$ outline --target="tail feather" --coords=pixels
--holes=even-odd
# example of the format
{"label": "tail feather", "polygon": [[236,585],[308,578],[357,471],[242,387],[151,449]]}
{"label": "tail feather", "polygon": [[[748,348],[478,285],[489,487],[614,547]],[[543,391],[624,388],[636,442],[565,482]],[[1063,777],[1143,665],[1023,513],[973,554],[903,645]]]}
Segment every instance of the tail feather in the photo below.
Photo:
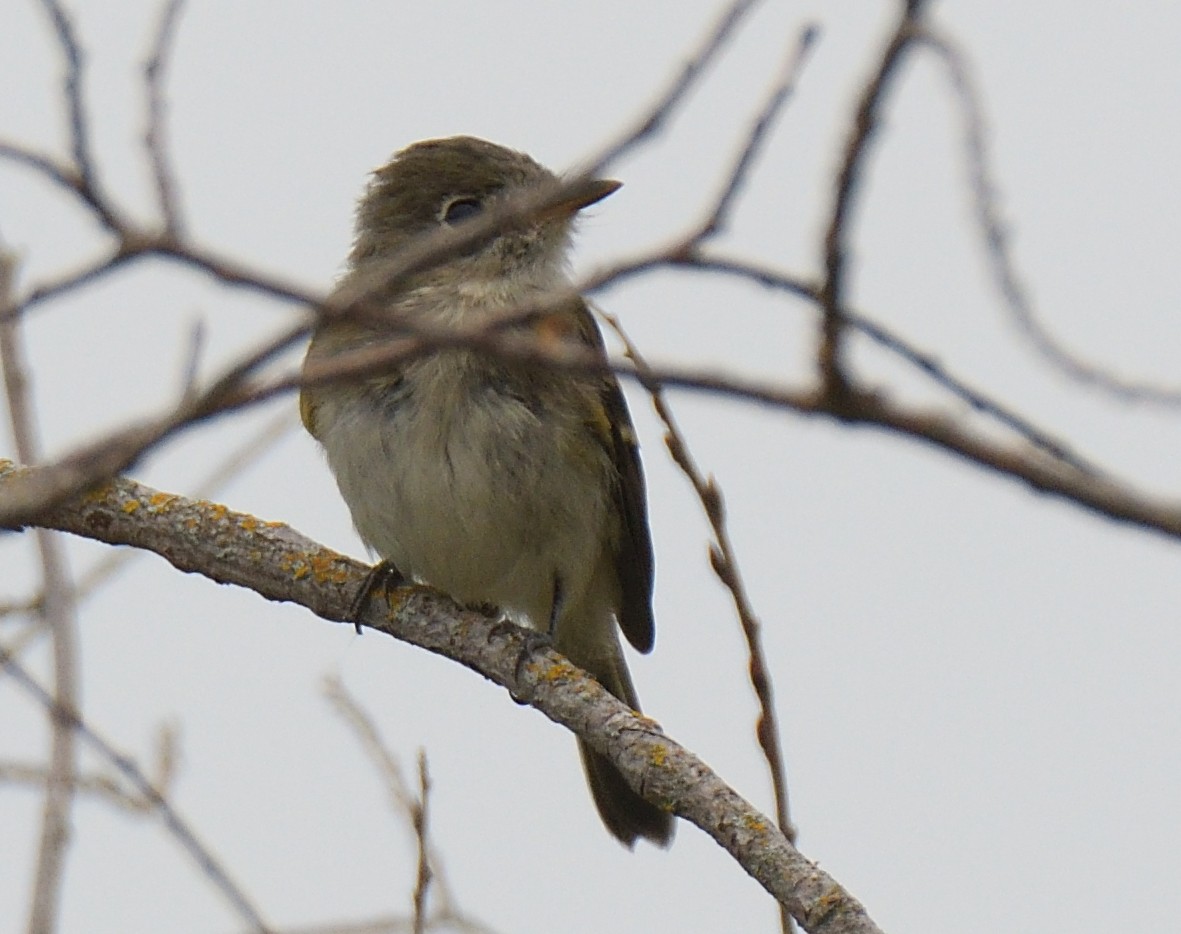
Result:
{"label": "tail feather", "polygon": [[[669,846],[673,838],[674,824],[672,815],[646,800],[632,789],[615,765],[580,740],[579,749],[588,785],[600,816],[608,831],[630,849],[638,838],[644,838],[661,847]],[[606,690],[633,709],[639,711],[639,702],[622,654],[613,619],[607,616],[610,628],[600,627],[596,638],[587,638],[594,630],[590,628],[558,626],[556,648],[595,677]]]}
{"label": "tail feather", "polygon": [[579,748],[588,785],[602,821],[609,832],[629,848],[633,847],[637,839],[644,838],[659,846],[665,847],[671,843],[673,835],[673,821],[671,815],[642,798],[629,786],[621,773],[604,757],[596,753],[580,739]]}

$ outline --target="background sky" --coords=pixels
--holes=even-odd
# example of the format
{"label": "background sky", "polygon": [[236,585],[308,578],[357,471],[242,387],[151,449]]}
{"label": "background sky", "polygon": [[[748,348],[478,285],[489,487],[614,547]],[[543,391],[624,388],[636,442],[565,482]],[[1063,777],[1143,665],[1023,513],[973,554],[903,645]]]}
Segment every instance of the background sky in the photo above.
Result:
{"label": "background sky", "polygon": [[[1176,542],[1101,520],[910,441],[685,392],[669,396],[699,462],[723,484],[742,572],[766,628],[801,850],[845,884],[887,932],[1172,930],[1181,911],[1175,854],[1181,829],[1181,553]],[[775,930],[775,904],[708,837],[683,823],[671,851],[624,851],[601,829],[583,784],[572,737],[465,669],[406,646],[188,575],[144,555],[81,609],[84,714],[119,747],[147,760],[160,722],[177,724],[183,750],[173,801],[277,928],[408,911],[414,847],[354,739],[322,697],[323,677],[336,674],[366,706],[407,769],[424,746],[433,778],[433,837],[461,907],[501,932]],[[633,121],[671,77],[721,7],[715,0],[574,3],[192,1],[182,18],[169,85],[171,144],[190,230],[199,242],[319,290],[340,273],[364,176],[412,140],[466,132],[525,150],[557,170],[573,165]],[[1178,121],[1180,6],[1170,3],[944,1],[933,19],[966,47],[982,91],[996,173],[1019,267],[1043,320],[1080,356],[1166,383],[1176,376],[1181,138]],[[971,224],[960,117],[940,63],[918,55],[891,100],[853,229],[852,303],[1143,489],[1172,495],[1181,442],[1177,412],[1116,403],[1047,369],[1005,315]],[[611,170],[626,186],[584,220],[574,263],[583,272],[683,232],[718,186],[761,94],[808,21],[822,36],[720,245],[798,275],[817,275],[833,175],[856,95],[896,17],[892,1],[771,2],[760,7],[667,130]],[[152,262],[33,313],[27,333],[47,447],[55,454],[174,399],[194,322],[206,323],[208,373],[290,320],[294,310]],[[706,561],[707,530],[689,486],[668,461],[646,399],[627,387],[645,450],[658,569],[656,652],[631,665],[646,710],[759,807],[771,808],[738,624]],[[662,271],[599,295],[651,359],[762,374],[798,384],[809,377],[814,311],[748,285]],[[130,818],[86,797],[76,803],[61,930],[231,932],[243,927],[154,819]],[[72,3],[90,60],[88,100],[104,183],[146,220],[151,212],[138,66],[155,25],[155,3]],[[217,497],[232,508],[287,522],[331,548],[364,555],[320,453],[296,430]],[[0,137],[64,153],[58,54],[37,3],[0,0]],[[28,173],[0,164],[0,236],[23,257],[25,282],[42,280],[94,256],[101,241],[90,218]],[[188,493],[219,459],[294,399],[187,433],[136,468],[138,480]],[[22,929],[35,849],[41,794],[0,786],[0,929]],[[12,682],[0,677],[0,760],[37,761],[47,748],[44,717]],[[879,354],[858,350],[858,373],[895,397],[967,413]],[[0,538],[0,599],[32,593],[37,581],[31,537]],[[71,539],[70,565],[82,573],[109,549]],[[45,651],[26,657],[47,678]]]}

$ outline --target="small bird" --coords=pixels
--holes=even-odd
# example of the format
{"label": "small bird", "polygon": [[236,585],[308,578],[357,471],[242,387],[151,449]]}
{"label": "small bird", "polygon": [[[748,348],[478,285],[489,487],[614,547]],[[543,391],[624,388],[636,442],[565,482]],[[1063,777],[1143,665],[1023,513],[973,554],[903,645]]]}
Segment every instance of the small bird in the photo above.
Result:
{"label": "small bird", "polygon": [[[374,376],[304,387],[299,401],[304,426],[322,445],[361,540],[404,578],[439,588],[464,605],[494,606],[513,620],[550,635],[556,648],[632,709],[639,701],[625,662],[617,630],[641,653],[653,649],[653,561],[644,482],[635,433],[618,382],[611,374],[569,372],[464,346],[441,349],[401,361]],[[431,267],[397,280],[379,299],[389,318],[350,316],[327,319],[315,330],[304,368],[396,338],[398,320],[436,329],[502,321],[516,311],[541,308],[506,325],[505,333],[573,342],[606,359],[601,336],[584,300],[574,294],[553,306],[554,295],[572,287],[566,267],[571,231],[577,212],[617,190],[615,180],[588,180],[559,202],[497,230],[490,238]],[[355,240],[337,295],[361,292],[410,244],[442,228],[458,228],[514,197],[558,189],[559,178],[526,155],[476,138],[463,136],[415,142],[374,173],[357,209]],[[664,847],[672,841],[673,817],[632,790],[615,767],[580,741],[580,753],[594,801],[608,831],[630,848],[641,837]]]}

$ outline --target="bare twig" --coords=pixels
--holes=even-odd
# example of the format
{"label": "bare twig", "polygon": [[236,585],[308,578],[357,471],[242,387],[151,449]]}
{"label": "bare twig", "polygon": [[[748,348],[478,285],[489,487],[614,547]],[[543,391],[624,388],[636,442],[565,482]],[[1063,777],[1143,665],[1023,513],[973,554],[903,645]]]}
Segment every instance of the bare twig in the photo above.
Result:
{"label": "bare twig", "polygon": [[129,757],[119,752],[83,720],[74,709],[59,706],[53,697],[4,648],[0,646],[0,667],[52,715],[80,737],[83,742],[113,766],[135,790],[136,794],[148,802],[161,816],[166,826],[203,873],[226,898],[237,914],[259,934],[268,934],[271,930],[262,919],[258,911],[182,817]]}
{"label": "bare twig", "polygon": [[812,47],[819,34],[819,27],[811,23],[804,27],[785,60],[779,76],[766,95],[764,102],[746,135],[742,148],[726,176],[726,181],[707,218],[694,239],[695,249],[723,229],[728,221],[730,211],[744,187],[750,171],[778,115],[792,95]]}
{"label": "bare twig", "polygon": [[413,893],[412,902],[414,925],[414,934],[423,934],[427,925],[426,903],[432,879],[431,862],[429,855],[428,830],[430,782],[425,751],[420,748],[417,759],[419,783],[419,792],[411,812],[417,846],[417,860],[416,881]]}
{"label": "bare twig", "polygon": [[[30,906],[28,926],[31,931],[51,931],[56,929],[74,795],[76,764],[74,735],[62,718],[50,716],[51,744],[40,838]],[[52,532],[38,528],[35,538],[41,564],[42,584],[38,610],[43,625],[51,635],[54,694],[54,709],[77,711],[79,702],[76,648],[76,623],[72,587],[60,542]],[[19,332],[21,318],[7,316],[0,323],[0,365],[3,369],[8,410],[18,457],[28,464],[39,460],[40,444],[27,383],[27,367]],[[0,252],[0,308],[7,308],[11,302],[16,259],[6,252]]]}
{"label": "bare twig", "polygon": [[[395,812],[405,818],[416,840],[417,858],[416,883],[412,900],[414,929],[417,934],[420,926],[428,927],[444,915],[449,918],[460,917],[437,855],[432,852],[427,835],[427,789],[429,783],[424,752],[420,750],[418,759],[419,777],[419,794],[412,793],[405,779],[400,765],[383,740],[371,716],[347,690],[339,677],[328,677],[325,682],[325,694],[359,739],[363,748],[383,778]],[[435,883],[437,910],[430,918],[426,913],[426,895],[431,882]]]}
{"label": "bare twig", "polygon": [[41,4],[51,21],[66,67],[63,85],[63,95],[68,111],[71,152],[76,180],[72,187],[109,230],[118,231],[122,223],[100,188],[93,158],[83,90],[84,54],[76,35],[72,19],[57,0],[41,0]]}
{"label": "bare twig", "polygon": [[1020,332],[1043,359],[1060,372],[1081,384],[1129,403],[1149,403],[1172,407],[1181,406],[1181,388],[1120,376],[1104,366],[1087,361],[1066,348],[1038,317],[1011,255],[1007,227],[1002,218],[988,157],[984,116],[967,57],[947,36],[937,34],[927,25],[918,38],[936,53],[945,66],[964,120],[964,151],[976,220],[994,280],[1010,315]]}
{"label": "bare twig", "polygon": [[[795,846],[797,832],[791,820],[788,792],[771,676],[762,644],[761,623],[754,611],[742,579],[727,526],[724,497],[715,479],[701,472],[667,403],[660,383],[654,379],[645,361],[615,317],[602,314],[625,346],[627,355],[636,365],[640,381],[651,397],[656,413],[666,428],[665,443],[673,460],[689,480],[695,491],[715,537],[709,548],[710,566],[731,595],[747,647],[749,661],[748,672],[759,707],[756,736],[768,767],[776,809],[777,824],[788,840]],[[781,924],[784,932],[791,932],[791,918],[782,905]]]}
{"label": "bare twig", "polygon": [[[386,916],[358,921],[335,921],[307,926],[284,927],[274,934],[412,934],[414,922],[412,918],[401,916]],[[494,930],[481,922],[459,915],[440,914],[432,914],[427,923],[426,931],[438,931],[444,934],[497,934]]]}
{"label": "bare twig", "polygon": [[39,153],[16,144],[0,141],[0,158],[24,167],[42,176],[49,182],[75,194],[79,194],[84,184],[76,169],[47,154]]}
{"label": "bare twig", "polygon": [[182,373],[180,389],[180,398],[190,404],[197,398],[199,391],[198,383],[201,366],[201,361],[206,345],[206,328],[203,320],[197,319],[190,328],[189,344]]}
{"label": "bare twig", "polygon": [[[151,812],[156,808],[152,800],[110,775],[78,773],[73,776],[74,789],[77,793],[90,795],[126,812],[144,814]],[[156,777],[150,782],[165,797],[168,793],[173,775],[175,754],[174,747],[175,737],[171,728],[163,727],[160,731],[156,754]],[[0,761],[0,783],[44,787],[51,773],[45,766],[25,763]],[[10,645],[0,648],[10,659],[14,657]]]}
{"label": "bare twig", "polygon": [[167,234],[175,238],[183,237],[183,223],[179,207],[175,178],[170,166],[165,126],[165,110],[164,81],[174,43],[180,14],[183,7],[183,0],[166,0],[149,57],[144,66],[145,85],[147,100],[147,127],[145,133],[145,144],[152,170],[158,204]]}
{"label": "bare twig", "polygon": [[[932,355],[919,349],[883,325],[858,312],[846,309],[841,312],[846,325],[913,366],[936,384],[967,404],[975,411],[992,418],[1037,448],[1082,472],[1098,476],[1101,470],[1075,452],[1063,441],[1052,436],[1025,417],[954,375]],[[720,256],[710,251],[667,261],[684,269],[735,276],[794,296],[819,302],[819,286],[795,278],[760,264],[755,264],[739,258]]]}
{"label": "bare twig", "polygon": [[[136,813],[142,813],[150,808],[150,804],[139,795],[127,789],[110,776],[78,773],[73,778],[74,791],[89,794],[125,811]],[[0,762],[0,783],[15,785],[26,785],[37,788],[45,787],[50,774],[46,766],[16,762]]]}
{"label": "bare twig", "polygon": [[824,241],[825,274],[819,295],[823,316],[822,334],[818,354],[819,373],[824,389],[837,400],[846,393],[848,380],[843,361],[843,333],[846,325],[843,314],[850,219],[858,192],[863,168],[878,121],[878,112],[890,83],[897,74],[905,52],[917,35],[923,6],[922,0],[910,0],[903,6],[903,12],[879,63],[862,93],[850,131],[837,177],[834,201]]}
{"label": "bare twig", "polygon": [[624,154],[657,133],[679,105],[689,94],[708,67],[724,48],[744,18],[751,12],[759,0],[733,0],[719,15],[698,47],[693,51],[669,86],[651,103],[645,107],[636,123],[587,162],[586,174],[597,174]]}
{"label": "bare twig", "polygon": [[414,801],[398,761],[389,750],[370,715],[348,691],[339,677],[331,676],[324,680],[324,694],[352,730],[382,777],[395,811],[409,821]]}

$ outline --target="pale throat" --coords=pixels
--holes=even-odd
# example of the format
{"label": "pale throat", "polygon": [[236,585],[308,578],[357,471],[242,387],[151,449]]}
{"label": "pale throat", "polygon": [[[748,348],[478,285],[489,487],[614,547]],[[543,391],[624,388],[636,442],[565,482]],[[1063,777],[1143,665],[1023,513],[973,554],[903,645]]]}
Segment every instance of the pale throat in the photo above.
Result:
{"label": "pale throat", "polygon": [[571,295],[573,286],[564,257],[559,254],[533,263],[515,265],[491,275],[467,274],[445,284],[433,283],[418,290],[417,314],[429,311],[439,324],[460,325],[478,325],[483,318],[491,320],[519,310],[555,305]]}

